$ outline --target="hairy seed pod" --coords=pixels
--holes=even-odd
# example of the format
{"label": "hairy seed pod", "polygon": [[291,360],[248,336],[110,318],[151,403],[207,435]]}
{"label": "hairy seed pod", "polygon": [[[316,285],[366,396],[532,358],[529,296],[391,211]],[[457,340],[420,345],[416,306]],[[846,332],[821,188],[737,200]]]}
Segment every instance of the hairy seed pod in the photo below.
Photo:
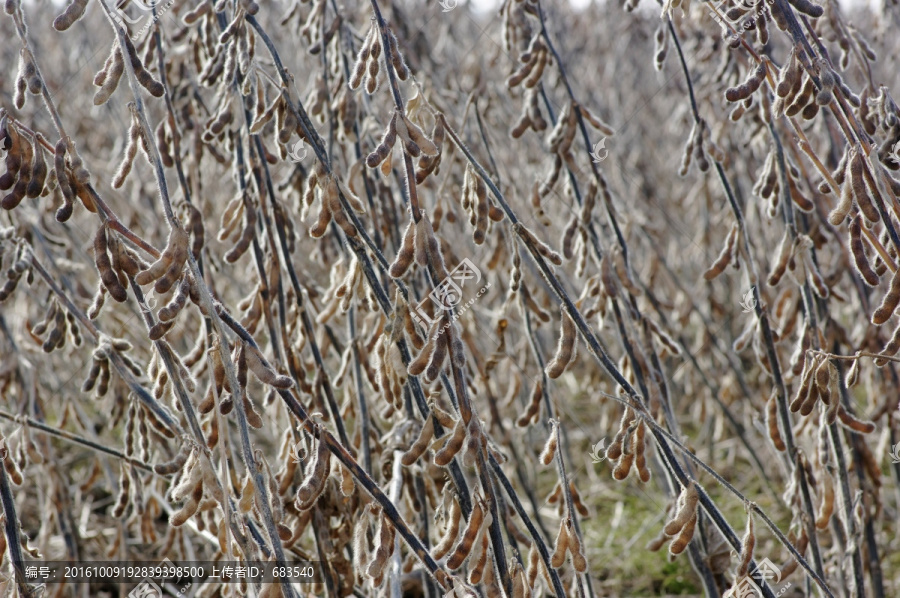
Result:
{"label": "hairy seed pod", "polygon": [[142,286],[149,284],[156,280],[155,291],[160,294],[168,292],[181,275],[188,253],[189,236],[184,229],[176,225],[170,231],[166,247],[157,261],[150,265],[147,269],[140,272],[135,276],[135,282]]}
{"label": "hairy seed pod", "polygon": [[387,34],[392,65],[398,77],[402,81],[406,81],[409,76],[409,70],[399,50],[397,38],[394,34],[392,29],[387,28]]}
{"label": "hairy seed pod", "polygon": [[131,37],[125,36],[126,51],[130,57],[131,63],[138,81],[149,93],[155,97],[162,97],[165,92],[163,85],[158,81],[146,70],[131,41]]}
{"label": "hairy seed pod", "polygon": [[785,273],[792,256],[793,243],[789,241],[787,231],[783,235],[776,254],[775,264],[767,279],[767,283],[771,286],[775,286],[778,284]]}
{"label": "hairy seed pod", "polygon": [[103,80],[93,98],[93,104],[97,106],[105,104],[117,88],[122,75],[124,72],[124,59],[120,48],[117,43],[114,43],[111,55],[111,59],[109,68],[105,69]]}
{"label": "hairy seed pod", "polygon": [[472,549],[481,529],[485,519],[485,511],[481,500],[476,500],[471,513],[466,527],[459,541],[447,561],[447,567],[451,570],[456,570],[460,568]]}
{"label": "hairy seed pod", "polygon": [[299,510],[306,510],[312,507],[315,502],[325,489],[327,479],[330,469],[331,452],[324,441],[320,439],[317,444],[317,450],[312,462],[307,468],[307,473],[303,483],[296,493],[295,504]]}
{"label": "hairy seed pod", "polygon": [[452,433],[441,448],[434,455],[434,463],[442,467],[448,465],[462,448],[466,435],[466,426],[460,418],[456,423]]}
{"label": "hairy seed pod", "polygon": [[353,90],[358,88],[366,71],[366,66],[371,50],[375,28],[371,26],[365,39],[360,48],[353,66],[351,70],[352,74],[348,81],[349,88]]}
{"label": "hairy seed pod", "polygon": [[822,489],[818,513],[815,523],[817,528],[823,530],[827,528],[834,510],[835,500],[834,481],[831,475],[826,470],[822,478]]}
{"label": "hairy seed pod", "polygon": [[837,415],[843,425],[856,432],[863,434],[868,434],[874,431],[876,427],[873,422],[858,419],[845,409],[844,405],[839,405]]}
{"label": "hairy seed pod", "polygon": [[767,411],[766,420],[770,439],[777,451],[783,452],[787,449],[780,432],[777,416],[777,401],[774,394],[767,403]]}
{"label": "hairy seed pod", "polygon": [[525,243],[526,245],[535,250],[541,255],[553,264],[558,266],[562,265],[562,258],[546,244],[541,241],[526,227],[519,222],[514,225],[514,230]]}
{"label": "hairy seed pod", "polygon": [[248,344],[244,344],[248,368],[260,382],[267,384],[279,389],[288,389],[293,387],[293,380],[288,376],[280,375],[269,365],[265,362],[263,357],[258,348]]}
{"label": "hairy seed pod", "polygon": [[738,236],[739,228],[735,222],[726,238],[725,244],[719,255],[713,264],[704,274],[704,280],[712,280],[722,273],[728,265],[734,259],[735,253],[735,247]]}
{"label": "hairy seed pod", "polygon": [[789,0],[790,4],[800,12],[813,18],[821,17],[824,13],[824,9],[820,6],[813,3],[809,0]]}
{"label": "hairy seed pod", "polygon": [[562,374],[573,359],[577,339],[575,324],[563,307],[561,310],[561,330],[556,352],[553,358],[547,365],[545,369],[547,374],[551,379],[555,379],[562,375]]}
{"label": "hairy seed pod", "polygon": [[[202,478],[196,482],[191,491],[188,501],[177,511],[170,515],[169,522],[173,527],[179,527],[183,524],[198,511],[203,495],[203,481]],[[199,465],[194,466],[199,468]]]}
{"label": "hairy seed pod", "polygon": [[541,402],[543,395],[543,389],[541,380],[537,379],[532,388],[531,398],[524,414],[515,422],[518,427],[527,427],[532,421],[536,422],[540,411]]}
{"label": "hairy seed pod", "polygon": [[800,76],[798,62],[795,49],[792,49],[789,59],[783,67],[779,75],[776,85],[776,93],[779,98],[787,98],[792,88],[795,87],[797,80]]}
{"label": "hairy seed pod", "polygon": [[179,286],[176,293],[168,304],[158,311],[158,316],[161,321],[166,322],[174,319],[183,308],[185,306],[189,290],[189,284],[186,277]]}
{"label": "hairy seed pod", "polygon": [[54,160],[54,168],[58,184],[63,196],[64,204],[57,211],[55,215],[58,222],[66,222],[71,216],[73,212],[74,206],[75,195],[66,172],[65,161],[67,146],[65,139],[60,139],[55,147]]}
{"label": "hairy seed pod", "polygon": [[860,210],[871,223],[879,222],[881,218],[869,192],[869,188],[866,183],[867,175],[870,176],[861,150],[857,149],[848,162],[849,178],[853,197]]}
{"label": "hairy seed pod", "polygon": [[570,538],[566,524],[566,520],[565,519],[561,521],[557,536],[555,541],[553,554],[552,554],[550,563],[553,568],[559,568],[565,563],[565,555],[569,548]]}
{"label": "hairy seed pod", "polygon": [[550,427],[550,434],[541,453],[540,454],[539,459],[543,465],[547,466],[552,462],[556,453],[558,444],[558,438],[556,430],[558,424],[554,421],[552,421]]}
{"label": "hairy seed pod", "polygon": [[251,244],[256,232],[257,214],[256,209],[249,197],[245,196],[244,199],[245,204],[244,215],[244,226],[237,242],[224,256],[227,263],[235,263],[247,250]]}
{"label": "hairy seed pod", "polygon": [[42,144],[43,138],[39,133],[36,135],[34,149],[34,157],[30,180],[26,189],[26,197],[33,198],[40,196],[44,188],[45,183],[48,170],[46,161],[43,154]]}
{"label": "hairy seed pod", "polygon": [[113,178],[112,185],[115,189],[121,188],[132,168],[134,159],[136,157],[138,146],[138,140],[142,133],[140,121],[132,114],[132,122],[128,132],[128,140],[123,154],[123,158]]}
{"label": "hairy seed pod", "polygon": [[62,14],[56,17],[53,22],[53,27],[58,31],[65,31],[83,16],[89,0],[71,0]]}
{"label": "hairy seed pod", "polygon": [[394,262],[390,265],[389,272],[390,276],[394,278],[401,278],[406,272],[413,262],[415,253],[415,224],[411,218],[405,231],[402,243]]}
{"label": "hairy seed pod", "polygon": [[413,445],[404,453],[401,459],[401,463],[408,467],[415,463],[427,448],[434,434],[434,421],[432,417],[427,417],[417,438]]}
{"label": "hairy seed pod", "polygon": [[874,312],[871,319],[872,323],[879,326],[885,323],[892,316],[900,301],[900,268],[892,276],[889,289],[878,308]]}
{"label": "hairy seed pod", "polygon": [[127,292],[120,282],[119,277],[113,269],[107,249],[108,245],[107,240],[107,226],[101,225],[95,235],[93,247],[94,251],[95,264],[101,276],[102,283],[114,300],[118,302],[124,302],[127,298]]}
{"label": "hairy seed pod", "polygon": [[765,63],[761,61],[756,70],[748,76],[746,80],[740,85],[736,87],[726,89],[725,96],[727,101],[731,102],[735,102],[747,99],[758,89],[762,81],[765,77],[766,71]]}
{"label": "hairy seed pod", "polygon": [[458,535],[462,515],[460,507],[456,500],[451,500],[447,521],[447,527],[440,541],[433,549],[433,555],[435,559],[441,559],[450,551]]}
{"label": "hairy seed pod", "polygon": [[670,536],[677,534],[687,524],[688,520],[696,515],[699,498],[699,494],[695,483],[691,482],[688,486],[684,488],[679,498],[679,507],[673,519],[668,522],[664,529],[665,533]]}
{"label": "hairy seed pod", "polygon": [[160,463],[154,465],[154,471],[160,475],[171,475],[181,470],[186,462],[191,451],[190,444],[185,442],[181,446],[179,451],[171,461]]}

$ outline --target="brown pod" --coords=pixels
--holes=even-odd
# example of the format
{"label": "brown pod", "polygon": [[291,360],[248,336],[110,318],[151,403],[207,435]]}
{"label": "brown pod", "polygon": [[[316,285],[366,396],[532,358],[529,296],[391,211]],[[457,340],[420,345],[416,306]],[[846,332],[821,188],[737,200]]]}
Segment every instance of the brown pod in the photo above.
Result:
{"label": "brown pod", "polygon": [[62,14],[56,17],[53,22],[53,27],[58,31],[65,31],[73,24],[83,16],[89,0],[71,0]]}
{"label": "brown pod", "polygon": [[863,434],[869,434],[875,430],[875,425],[872,421],[859,420],[847,411],[843,405],[839,405],[837,415],[843,425],[856,432]]}
{"label": "brown pod", "polygon": [[556,352],[553,359],[548,363],[545,369],[548,376],[552,379],[559,378],[573,359],[577,337],[575,324],[563,307],[561,310],[561,330]]}
{"label": "brown pod", "polygon": [[390,265],[389,272],[390,276],[394,278],[399,278],[403,276],[409,268],[409,266],[413,263],[415,254],[415,223],[411,218],[404,234],[400,249],[394,262]]}
{"label": "brown pod", "polygon": [[75,195],[65,168],[65,159],[67,148],[67,144],[65,139],[60,139],[55,147],[54,160],[54,168],[58,184],[63,196],[64,203],[57,211],[55,216],[58,222],[65,222],[71,217],[74,207]]}
{"label": "brown pod", "polygon": [[95,235],[93,247],[94,253],[95,264],[101,276],[101,280],[104,286],[112,298],[118,302],[124,302],[127,298],[127,294],[126,290],[119,280],[119,277],[113,269],[109,255],[107,251],[108,244],[107,239],[107,229],[106,225],[101,225]]}
{"label": "brown pod", "polygon": [[704,274],[704,279],[708,281],[712,280],[722,273],[728,265],[733,260],[735,253],[735,246],[738,236],[739,228],[735,222],[727,235],[724,246],[716,260]]}
{"label": "brown pod", "polygon": [[401,459],[401,463],[408,467],[415,463],[425,451],[434,435],[434,419],[431,417],[427,417],[418,437],[414,443],[403,455]]}
{"label": "brown pod", "polygon": [[879,306],[872,315],[872,323],[879,326],[885,323],[893,314],[900,300],[900,268],[892,276],[889,289]]}
{"label": "brown pod", "polygon": [[105,75],[99,90],[94,94],[93,101],[94,105],[98,106],[106,103],[117,88],[122,75],[124,72],[124,59],[120,48],[117,43],[114,43],[112,54],[112,59],[109,68],[105,70]]}
{"label": "brown pod", "polygon": [[558,444],[558,438],[556,429],[557,425],[556,422],[551,422],[550,433],[543,449],[539,456],[539,459],[543,465],[547,466],[552,462],[556,453]]}
{"label": "brown pod", "polygon": [[782,437],[778,426],[777,411],[777,401],[774,394],[769,400],[767,404],[767,411],[766,420],[770,439],[777,450],[783,453],[786,449],[786,446]]}
{"label": "brown pod", "polygon": [[41,142],[43,139],[41,135],[37,134],[35,139],[33,164],[31,174],[31,179],[28,184],[26,190],[26,196],[30,198],[35,198],[41,195],[44,187],[48,170],[47,164],[44,156]]}
{"label": "brown pod", "polygon": [[447,561],[447,567],[451,570],[459,569],[471,551],[484,521],[485,517],[485,511],[481,500],[476,499],[474,506],[465,530],[458,543]]}
{"label": "brown pod", "polygon": [[452,433],[445,442],[441,449],[436,452],[434,456],[434,463],[439,466],[444,466],[448,465],[462,448],[466,435],[466,427],[461,418],[456,423]]}

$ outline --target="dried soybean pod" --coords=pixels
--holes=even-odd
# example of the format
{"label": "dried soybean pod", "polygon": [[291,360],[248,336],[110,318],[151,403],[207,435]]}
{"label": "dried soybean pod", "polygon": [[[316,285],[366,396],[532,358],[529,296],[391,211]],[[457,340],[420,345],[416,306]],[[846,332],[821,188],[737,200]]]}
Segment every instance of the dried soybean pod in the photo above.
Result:
{"label": "dried soybean pod", "polygon": [[484,521],[485,516],[485,512],[480,499],[476,499],[469,520],[461,538],[447,561],[447,566],[451,571],[460,568],[472,549]]}
{"label": "dried soybean pod", "polygon": [[331,453],[323,439],[318,440],[316,455],[313,460],[309,465],[307,475],[303,483],[297,492],[295,503],[299,510],[305,510],[311,508],[316,500],[321,494],[325,488],[327,479],[330,469],[330,463]]}
{"label": "dried soybean pod", "polygon": [[191,451],[190,444],[187,442],[183,442],[179,451],[171,461],[156,464],[154,467],[154,471],[160,475],[168,475],[173,474],[181,470],[186,462]]}
{"label": "dried soybean pod", "polygon": [[900,268],[893,273],[889,289],[878,308],[874,312],[871,319],[872,323],[879,326],[885,323],[893,314],[900,300]]}
{"label": "dried soybean pod", "polygon": [[366,161],[366,165],[370,168],[375,168],[387,158],[396,141],[397,132],[396,131],[398,115],[398,111],[395,111],[384,132],[381,141],[374,151],[367,156]]}
{"label": "dried soybean pod", "polygon": [[558,378],[565,370],[573,358],[577,338],[575,324],[563,307],[561,310],[561,330],[556,352],[553,359],[548,363],[545,369],[548,376],[552,379]]}
{"label": "dried soybean pod", "polygon": [[445,442],[441,449],[436,452],[434,456],[434,463],[439,466],[447,466],[461,449],[466,436],[466,427],[461,418],[456,423],[453,432]]}
{"label": "dried soybean pod", "polygon": [[131,63],[138,81],[149,93],[155,97],[162,97],[165,92],[163,85],[158,81],[154,79],[144,66],[133,45],[130,37],[125,36],[126,51],[130,57]]}
{"label": "dried soybean pod", "polygon": [[529,423],[536,419],[539,413],[543,393],[541,380],[537,379],[532,389],[531,398],[525,413],[515,422],[518,427],[527,427]]}
{"label": "dried soybean pod", "polygon": [[401,459],[401,463],[406,466],[410,466],[417,461],[420,456],[425,452],[434,434],[434,419],[431,417],[427,417],[418,437],[414,443],[403,455]]}
{"label": "dried soybean pod", "polygon": [[556,453],[558,444],[557,427],[558,423],[551,419],[549,436],[539,457],[542,464],[546,466],[552,462]]}
{"label": "dried soybean pod", "polygon": [[366,71],[366,64],[370,54],[374,30],[374,26],[370,27],[366,37],[360,48],[353,66],[351,70],[352,74],[348,82],[350,89],[354,90],[358,88]]}
{"label": "dried soybean pod", "polygon": [[823,490],[821,494],[821,499],[815,524],[818,529],[826,529],[829,523],[834,510],[835,499],[834,486],[834,481],[829,472],[825,471],[822,479]]}
{"label": "dried soybean pod", "polygon": [[863,171],[867,169],[862,153],[862,149],[856,148],[848,163],[849,176],[852,193],[855,200],[860,210],[870,222],[876,222],[880,221],[880,215],[871,198],[868,187],[866,184],[866,175]]}
{"label": "dried soybean pod", "polygon": [[397,39],[391,28],[387,28],[389,47],[391,57],[392,65],[398,77],[402,81],[406,81],[409,76],[409,70],[399,50]]}
{"label": "dried soybean pod", "polygon": [[828,221],[834,226],[840,226],[846,218],[852,208],[853,202],[853,196],[851,192],[851,186],[849,182],[845,182],[842,187],[839,201],[835,208],[828,214]]}
{"label": "dried soybean pod", "polygon": [[777,451],[783,452],[787,449],[779,429],[777,411],[777,403],[776,396],[773,394],[767,403],[767,412],[766,419],[769,436]]}
{"label": "dried soybean pod", "polygon": [[[194,485],[189,498],[187,502],[183,505],[181,509],[171,515],[168,522],[174,527],[179,527],[183,524],[198,511],[203,495],[203,482],[201,477]],[[199,467],[198,463],[195,467]]]}
{"label": "dried soybean pod", "polygon": [[58,222],[66,222],[71,216],[73,212],[74,206],[75,195],[66,172],[65,159],[67,148],[67,144],[65,139],[60,139],[55,147],[54,160],[54,168],[58,184],[63,196],[64,204],[57,211],[55,216]]}
{"label": "dried soybean pod", "polygon": [[108,245],[107,238],[107,226],[104,224],[99,227],[94,239],[93,245],[95,264],[101,276],[101,280],[111,297],[118,302],[124,302],[127,298],[127,292],[120,282],[118,274],[113,270],[107,249]]}
{"label": "dried soybean pod", "polygon": [[134,159],[136,156],[138,148],[138,138],[142,135],[142,130],[140,122],[134,113],[132,113],[132,121],[128,133],[128,140],[124,151],[122,160],[114,176],[112,183],[112,187],[116,189],[121,188],[132,168]]}
{"label": "dried soybean pod", "polygon": [[417,356],[409,364],[407,368],[408,375],[417,376],[423,372],[431,361],[439,340],[435,337],[439,336],[439,323],[443,320],[435,320],[428,332],[427,340]]}
{"label": "dried soybean pod", "polygon": [[785,273],[792,256],[793,251],[793,243],[789,241],[787,230],[783,235],[777,251],[777,256],[774,267],[767,279],[767,283],[771,286],[775,286],[778,284]]}
{"label": "dried soybean pod", "polygon": [[872,422],[858,419],[848,412],[843,405],[839,405],[837,415],[843,425],[856,432],[863,434],[869,434],[875,430],[875,424]]}
{"label": "dried soybean pod", "polygon": [[245,204],[244,215],[244,226],[237,242],[224,256],[227,263],[235,263],[247,250],[250,246],[256,232],[257,214],[256,209],[249,197],[245,195],[244,200]]}
{"label": "dried soybean pod", "polygon": [[719,255],[713,264],[704,274],[704,280],[712,280],[722,273],[728,265],[733,259],[735,248],[735,244],[737,240],[739,229],[735,222],[726,238],[725,244]]}
{"label": "dried soybean pod", "polygon": [[457,500],[451,500],[448,518],[449,521],[446,530],[439,543],[434,548],[433,553],[434,559],[441,559],[447,554],[452,547],[459,533],[459,525],[462,518],[461,510]]}
{"label": "dried soybean pod", "polygon": [[554,568],[559,568],[565,563],[565,556],[568,549],[570,540],[566,524],[565,519],[560,522],[560,525],[554,546],[554,551],[552,555],[550,564]]}
{"label": "dried soybean pod", "polygon": [[696,524],[698,518],[695,510],[684,526],[675,540],[673,540],[669,547],[670,554],[677,555],[683,552],[693,537]]}
{"label": "dried soybean pod", "polygon": [[288,376],[280,375],[265,362],[261,353],[257,347],[245,343],[246,357],[248,368],[260,382],[267,384],[280,389],[290,389],[293,385],[293,380]]}
{"label": "dried soybean pod", "polygon": [[35,137],[33,166],[31,173],[31,179],[28,184],[26,190],[26,197],[31,198],[35,198],[39,196],[43,190],[45,183],[48,170],[46,161],[44,157],[42,145],[43,138],[38,132]]}
{"label": "dried soybean pod", "polygon": [[53,22],[53,27],[58,31],[65,31],[73,24],[83,16],[89,0],[71,0],[62,14],[56,17]]}
{"label": "dried soybean pod", "polygon": [[404,275],[414,261],[415,251],[415,223],[411,218],[403,237],[402,243],[395,260],[390,266],[389,271],[390,276],[394,278],[399,278]]}
{"label": "dried soybean pod", "polygon": [[93,98],[94,105],[98,106],[106,103],[117,88],[122,75],[124,71],[124,59],[120,48],[117,42],[114,42],[110,67],[106,71],[105,77],[99,89],[95,94]]}

